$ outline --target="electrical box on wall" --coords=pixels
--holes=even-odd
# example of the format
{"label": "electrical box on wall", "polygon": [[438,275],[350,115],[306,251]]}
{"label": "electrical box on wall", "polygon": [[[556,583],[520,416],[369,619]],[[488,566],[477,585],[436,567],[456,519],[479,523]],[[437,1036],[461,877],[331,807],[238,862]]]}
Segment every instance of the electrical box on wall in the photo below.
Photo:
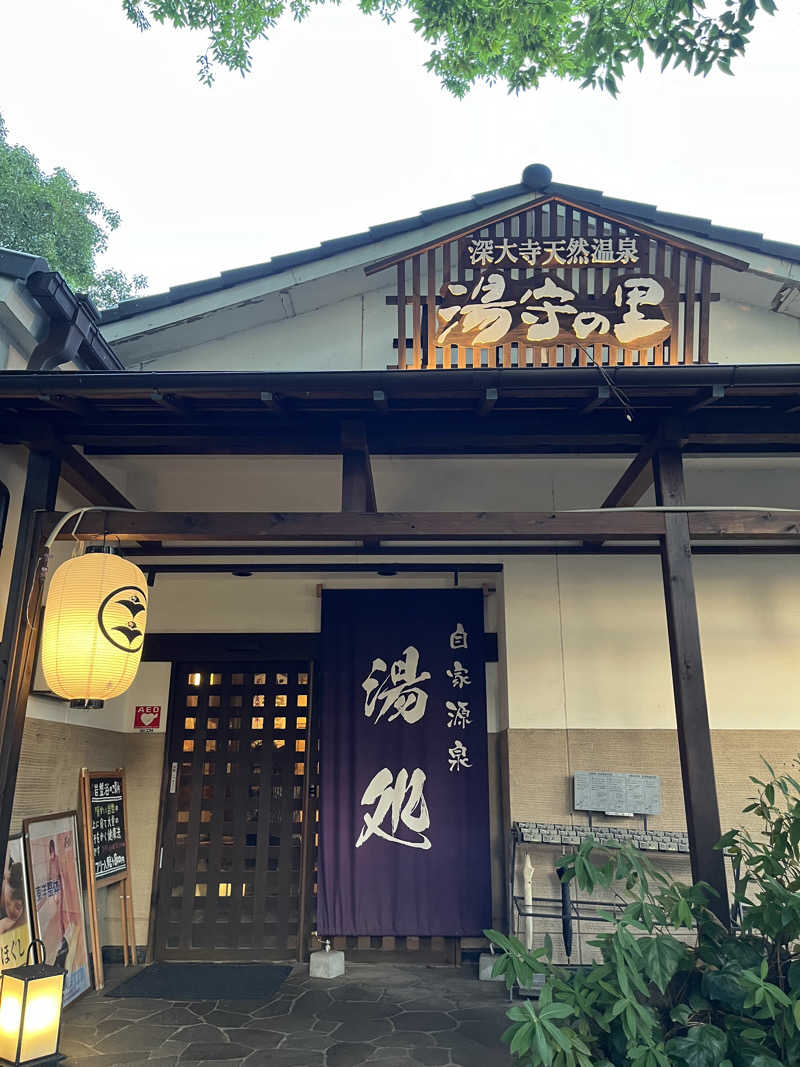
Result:
{"label": "electrical box on wall", "polygon": [[610,815],[659,815],[661,810],[661,800],[660,777],[655,775],[633,774],[606,772],[579,772],[574,773],[574,809],[579,811],[600,812]]}

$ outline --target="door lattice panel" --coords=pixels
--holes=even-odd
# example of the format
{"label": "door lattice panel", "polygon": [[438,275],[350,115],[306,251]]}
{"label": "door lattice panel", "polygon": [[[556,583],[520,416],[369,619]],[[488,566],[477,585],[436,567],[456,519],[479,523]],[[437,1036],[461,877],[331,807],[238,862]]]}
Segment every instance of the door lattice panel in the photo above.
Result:
{"label": "door lattice panel", "polygon": [[311,752],[311,665],[301,662],[177,666],[170,726],[170,791],[167,797],[156,941],[160,959],[262,959],[295,957],[309,929],[301,920],[301,889],[304,861],[314,863],[316,826],[308,827],[313,836],[304,843],[304,816],[318,771],[316,751]]}

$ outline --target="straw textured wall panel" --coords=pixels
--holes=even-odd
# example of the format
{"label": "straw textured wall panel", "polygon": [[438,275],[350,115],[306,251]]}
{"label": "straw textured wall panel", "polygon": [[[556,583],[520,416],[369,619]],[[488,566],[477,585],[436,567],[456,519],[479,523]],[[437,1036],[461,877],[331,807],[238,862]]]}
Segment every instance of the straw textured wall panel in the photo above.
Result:
{"label": "straw textured wall panel", "polygon": [[[79,776],[82,766],[95,770],[125,769],[128,794],[129,849],[137,943],[141,946],[146,942],[163,757],[164,734],[131,734],[29,718],[26,722],[12,820],[12,832],[20,831],[23,818],[71,809],[79,810]],[[117,890],[113,887],[98,893],[102,944],[122,944]]]}

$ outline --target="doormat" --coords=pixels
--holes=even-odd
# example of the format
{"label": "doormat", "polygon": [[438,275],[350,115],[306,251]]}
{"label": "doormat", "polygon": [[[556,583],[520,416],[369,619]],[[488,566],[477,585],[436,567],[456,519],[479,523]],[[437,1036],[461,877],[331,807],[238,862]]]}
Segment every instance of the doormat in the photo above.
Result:
{"label": "doormat", "polygon": [[109,997],[127,997],[156,998],[174,1001],[267,999],[275,993],[291,972],[291,966],[268,964],[177,963],[154,963],[104,994]]}

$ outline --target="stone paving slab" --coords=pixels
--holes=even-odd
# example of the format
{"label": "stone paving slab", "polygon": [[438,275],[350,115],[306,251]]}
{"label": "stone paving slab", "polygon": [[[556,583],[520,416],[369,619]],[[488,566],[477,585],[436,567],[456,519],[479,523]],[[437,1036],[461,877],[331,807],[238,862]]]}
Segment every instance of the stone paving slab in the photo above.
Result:
{"label": "stone paving slab", "polygon": [[[505,988],[496,983],[478,983],[476,965],[465,964],[462,968],[379,964],[348,964],[345,976],[334,980],[309,979],[307,967],[298,964],[281,988],[268,1000],[175,1001],[141,998],[111,998],[92,992],[64,1010],[61,1049],[67,1056],[64,1067],[108,1067],[139,1063],[171,1067],[354,1067],[372,1063],[387,1067],[512,1067],[512,1060],[499,1035],[507,1028]],[[134,972],[113,966],[106,977],[110,988]]]}

